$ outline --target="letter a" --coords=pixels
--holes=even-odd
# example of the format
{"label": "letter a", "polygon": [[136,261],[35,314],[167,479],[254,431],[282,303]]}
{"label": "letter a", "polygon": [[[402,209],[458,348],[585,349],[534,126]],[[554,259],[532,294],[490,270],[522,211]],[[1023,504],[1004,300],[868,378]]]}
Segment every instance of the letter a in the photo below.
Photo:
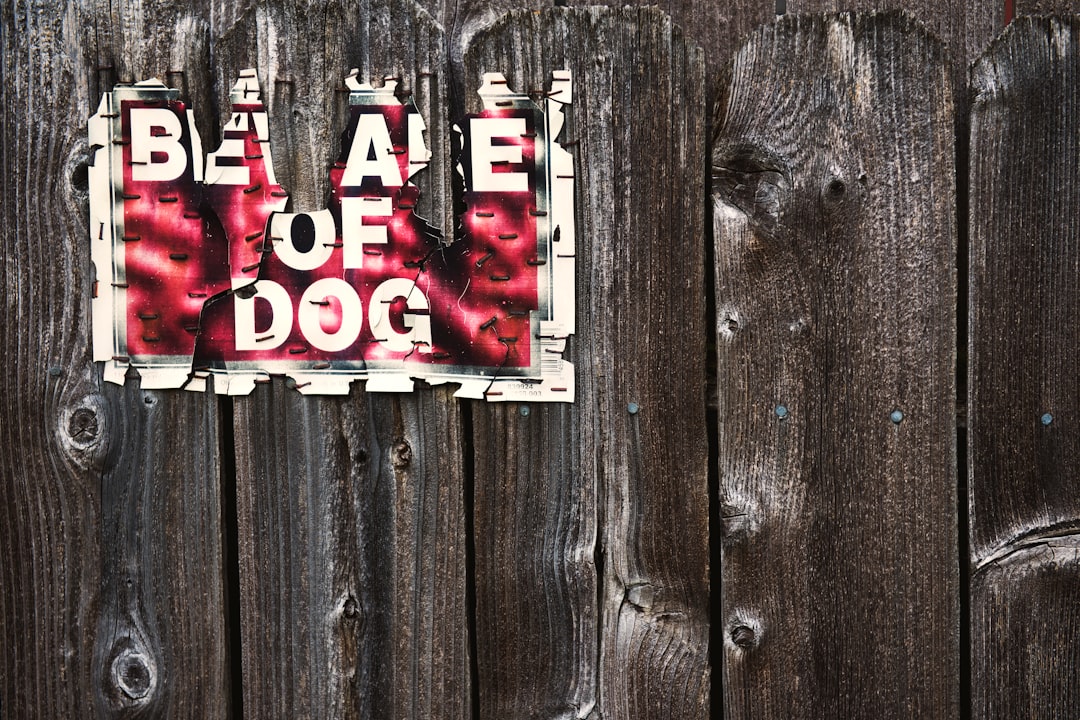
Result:
{"label": "letter a", "polygon": [[360,186],[367,177],[378,177],[384,187],[401,187],[402,179],[396,156],[392,154],[393,146],[384,115],[375,113],[364,113],[359,115],[355,132],[342,182],[342,186]]}

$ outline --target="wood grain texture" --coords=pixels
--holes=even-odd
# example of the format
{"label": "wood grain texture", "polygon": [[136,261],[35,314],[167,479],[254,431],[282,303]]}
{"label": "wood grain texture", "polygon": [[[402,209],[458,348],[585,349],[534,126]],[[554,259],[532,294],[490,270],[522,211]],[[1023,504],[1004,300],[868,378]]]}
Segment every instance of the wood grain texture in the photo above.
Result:
{"label": "wood grain texture", "polygon": [[[478,694],[480,718],[702,718],[709,709],[707,457],[704,397],[704,245],[701,209],[704,196],[705,103],[702,55],[659,10],[591,8],[513,12],[473,39],[464,60],[466,86],[477,88],[483,71],[504,71],[511,87],[521,91],[546,88],[551,70],[568,69],[573,73],[574,99],[562,137],[575,157],[577,244],[577,331],[567,353],[578,369],[576,403],[535,407],[524,417],[520,405],[474,405],[475,509]],[[478,110],[476,97],[468,97],[466,109]]]}
{"label": "wood grain texture", "polygon": [[524,9],[539,10],[553,5],[552,0],[419,0],[422,4],[445,29],[447,41],[447,51],[451,74],[450,113],[455,118],[463,113],[464,103],[473,89],[468,86],[464,79],[463,61],[465,50],[475,35],[497,21],[503,14],[514,9]]}
{"label": "wood grain texture", "polygon": [[990,718],[1047,718],[1073,715],[1076,705],[1075,676],[1069,661],[1079,646],[1074,594],[1080,572],[1076,538],[1080,531],[1080,507],[1075,490],[1075,467],[1080,458],[1080,373],[1074,320],[1080,312],[1080,225],[1080,195],[1080,17],[1056,19],[1018,18],[972,69],[971,259],[969,413],[973,707],[976,716]]}
{"label": "wood grain texture", "polygon": [[723,2],[703,0],[568,0],[567,5],[581,7],[598,4],[620,7],[625,5],[642,6],[655,6],[670,15],[673,22],[679,26],[687,38],[702,49],[706,68],[706,85],[709,99],[713,97],[716,89],[714,84],[734,53],[749,33],[759,26],[774,19],[776,15],[776,4],[767,0],[742,0]]}
{"label": "wood grain texture", "polygon": [[1080,705],[1080,688],[1077,684],[1075,669],[1080,661],[1080,627],[1077,620],[1076,597],[1077,579],[1080,575],[1080,547],[1075,534],[1033,540],[984,570],[975,573],[971,582],[972,692],[972,716],[990,720],[1019,719],[1043,720],[1072,717]]}
{"label": "wood grain texture", "polygon": [[278,383],[258,390],[237,412],[238,510],[240,533],[240,574],[245,717],[394,718],[470,717],[465,594],[460,417],[448,390],[427,391],[400,397],[369,395],[356,388],[348,399],[316,401]]}
{"label": "wood grain texture", "polygon": [[105,384],[90,358],[89,313],[92,279],[88,237],[86,120],[115,81],[165,76],[168,71],[198,73],[208,58],[207,33],[197,8],[176,8],[167,3],[25,3],[5,5],[1,11],[3,65],[2,189],[5,194],[0,270],[5,299],[0,322],[8,340],[4,356],[10,373],[2,399],[0,470],[0,714],[10,718],[111,717],[224,718],[229,704],[219,493],[218,413],[215,398],[183,393],[143,393],[134,379],[124,388]]}
{"label": "wood grain texture", "polygon": [[1075,0],[1014,0],[1014,4],[1017,15],[1040,15],[1067,14],[1080,12],[1080,3]]}
{"label": "wood grain texture", "polygon": [[[245,718],[467,718],[471,713],[465,572],[464,443],[460,408],[448,389],[421,389],[411,395],[365,394],[359,382],[347,398],[305,397],[278,381],[235,401],[240,593]],[[267,81],[274,158],[295,212],[326,207],[329,165],[339,151],[348,95],[337,92],[351,66],[379,85],[385,76],[399,77],[424,114],[434,162],[415,180],[422,190],[420,213],[447,230],[451,213],[445,56],[442,29],[412,1],[318,5],[277,1],[236,16],[215,45],[221,84],[242,67],[255,66]]]}
{"label": "wood grain texture", "polygon": [[724,713],[727,718],[958,718],[958,580],[954,406],[955,384],[955,227],[951,71],[941,45],[908,17],[892,14],[784,17],[754,34],[735,57],[731,86],[717,118],[713,152],[713,223],[716,247],[719,467],[722,538],[722,598]]}
{"label": "wood grain texture", "polygon": [[230,705],[222,538],[217,400],[213,397],[182,393],[140,391],[137,381],[130,379],[124,388],[106,387],[103,396],[111,401],[109,449],[101,477],[102,559],[101,602],[94,653],[97,713],[104,717],[149,717],[190,718],[225,717]]}
{"label": "wood grain texture", "polygon": [[946,0],[942,3],[931,0],[919,0],[904,2],[897,0],[786,0],[787,13],[855,11],[907,11],[944,43],[948,53],[947,59],[959,73],[954,78],[962,87],[966,78],[967,67],[978,57],[990,41],[1004,26],[1005,0],[986,2],[982,0]]}
{"label": "wood grain texture", "polygon": [[[706,65],[706,85],[711,100],[727,81],[724,75],[733,55],[753,31],[776,18],[777,11],[788,14],[805,14],[842,11],[905,10],[913,14],[945,43],[951,59],[954,86],[961,91],[965,86],[968,67],[1004,25],[1004,1],[989,3],[979,0],[825,0],[745,0],[723,2],[700,0],[633,0],[601,0],[600,4],[616,6],[630,5],[654,5],[668,13],[687,35],[703,49]],[[598,4],[596,0],[568,0],[567,5],[582,6]],[[1032,0],[1028,5],[1049,4],[1049,0]],[[1057,5],[1073,3],[1077,0],[1056,0]],[[962,92],[956,99],[962,104],[965,98]]]}

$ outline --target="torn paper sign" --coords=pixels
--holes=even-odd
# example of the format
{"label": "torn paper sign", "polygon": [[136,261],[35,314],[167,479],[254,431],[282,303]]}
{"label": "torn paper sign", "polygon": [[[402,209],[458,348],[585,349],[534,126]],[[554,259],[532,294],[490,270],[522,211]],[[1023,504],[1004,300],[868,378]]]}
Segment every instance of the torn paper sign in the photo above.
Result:
{"label": "torn paper sign", "polygon": [[92,258],[98,276],[92,303],[95,359],[106,363],[105,378],[121,384],[129,367],[141,374],[143,387],[204,389],[211,375],[215,391],[243,395],[275,374],[292,377],[301,393],[345,394],[353,380],[365,380],[368,391],[409,391],[415,380],[460,383],[459,396],[492,399],[573,400],[573,368],[562,358],[567,336],[573,332],[574,301],[573,160],[556,142],[570,94],[569,73],[558,73],[543,104],[509,91],[500,75],[485,75],[483,112],[465,119],[459,132],[459,167],[465,187],[460,239],[452,243],[414,212],[421,189],[412,180],[429,162],[423,119],[412,104],[398,101],[393,79],[376,88],[348,76],[350,113],[339,157],[330,170],[331,194],[326,209],[310,212],[287,212],[288,195],[275,180],[267,115],[254,71],[244,71],[232,91],[233,112],[217,149],[204,157],[192,114],[175,91],[154,80],[116,88],[105,96],[88,126],[95,159],[90,169]]}

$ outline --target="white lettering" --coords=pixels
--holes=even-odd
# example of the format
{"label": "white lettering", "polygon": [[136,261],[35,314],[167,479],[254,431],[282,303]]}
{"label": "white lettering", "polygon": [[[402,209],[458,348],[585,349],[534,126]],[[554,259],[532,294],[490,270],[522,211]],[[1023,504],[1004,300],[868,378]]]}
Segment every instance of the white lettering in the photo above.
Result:
{"label": "white lettering", "polygon": [[406,313],[403,318],[405,326],[411,330],[404,333],[397,332],[390,321],[389,304],[400,297],[405,298],[408,310],[429,310],[428,298],[415,286],[415,281],[405,278],[392,278],[379,285],[372,295],[369,307],[369,314],[372,332],[385,348],[395,352],[408,352],[416,346],[419,351],[425,353],[431,353],[431,334],[430,315],[417,315]]}
{"label": "white lettering", "polygon": [[271,218],[270,232],[275,252],[282,262],[295,270],[313,270],[324,264],[332,255],[336,234],[333,216],[329,208],[315,213],[275,213]]}
{"label": "white lettering", "polygon": [[[288,291],[278,283],[268,280],[259,280],[254,284],[255,294],[246,298],[234,293],[235,330],[234,334],[236,350],[241,351],[268,350],[277,348],[287,340],[292,328],[292,302]],[[268,303],[271,311],[271,326],[265,331],[258,331],[255,326],[257,299]],[[233,289],[248,286],[250,282],[243,278],[233,278]]]}
{"label": "white lettering", "polygon": [[493,163],[501,163],[518,164],[522,162],[522,148],[519,144],[493,145],[493,138],[514,138],[520,141],[527,130],[525,118],[472,118],[470,124],[471,162],[472,168],[472,190],[480,192],[522,192],[528,190],[528,172],[493,172]]}
{"label": "white lettering", "polygon": [[360,186],[367,177],[378,177],[385,187],[400,187],[403,183],[396,156],[392,154],[393,147],[384,115],[365,112],[359,116],[345,171],[342,180],[343,186]]}
{"label": "white lettering", "polygon": [[269,184],[273,185],[277,184],[271,153],[271,146],[269,142],[269,131],[268,118],[266,112],[254,112],[252,116],[258,139],[262,141],[260,148],[263,158],[263,163],[267,176],[267,180]]}
{"label": "white lettering", "polygon": [[387,225],[364,225],[363,220],[367,217],[390,217],[393,213],[392,197],[378,198],[344,197],[342,201],[342,229],[343,265],[345,269],[363,268],[363,248],[364,244],[386,244],[388,240]]}
{"label": "white lettering", "polygon": [[244,139],[223,139],[218,151],[207,155],[206,184],[235,185],[250,185],[250,174],[249,167],[243,164],[231,165],[218,165],[218,159],[223,158],[243,160],[244,156]]}
{"label": "white lettering", "polygon": [[429,162],[431,158],[431,153],[425,145],[424,138],[425,124],[419,113],[409,113],[408,118],[409,156],[410,164],[414,166],[409,173],[410,177],[420,168],[416,166]]}
{"label": "white lettering", "polygon": [[[298,311],[298,320],[301,332],[308,341],[318,349],[328,352],[335,352],[343,350],[355,342],[362,328],[363,316],[362,303],[354,288],[341,278],[323,278],[312,283],[303,294]],[[328,304],[330,296],[336,298],[340,304],[340,325],[334,332],[328,332],[324,330],[321,320],[323,313],[331,310],[333,306]]]}

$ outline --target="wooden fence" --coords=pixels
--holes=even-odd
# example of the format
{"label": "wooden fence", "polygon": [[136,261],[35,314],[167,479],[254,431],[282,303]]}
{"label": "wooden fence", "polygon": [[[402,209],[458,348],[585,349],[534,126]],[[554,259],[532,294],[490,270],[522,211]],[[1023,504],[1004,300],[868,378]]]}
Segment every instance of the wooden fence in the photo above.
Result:
{"label": "wooden fence", "polygon": [[[335,718],[1067,718],[1079,716],[1080,499],[1074,480],[1080,437],[1080,17],[1032,18],[1026,14],[1080,7],[919,0],[901,13],[806,15],[826,11],[887,9],[879,2],[786,1],[753,1],[672,0],[660,8],[546,7],[523,0],[399,0],[225,2],[18,0],[2,7],[2,319],[8,375],[0,407],[0,718]],[[227,90],[238,70],[255,65],[263,78],[281,179],[297,209],[322,208],[347,106],[337,90],[346,71],[401,77],[427,120],[434,161],[421,179],[423,216],[452,228],[450,120],[475,109],[481,72],[503,71],[514,89],[542,88],[551,69],[570,68],[577,86],[564,137],[577,162],[578,329],[567,354],[577,367],[577,402],[534,406],[454,400],[443,387],[402,395],[301,396],[278,380],[241,399],[107,384],[90,358],[86,119],[112,84],[160,76],[195,105],[227,118]],[[215,146],[218,116],[200,113],[200,135]]]}

